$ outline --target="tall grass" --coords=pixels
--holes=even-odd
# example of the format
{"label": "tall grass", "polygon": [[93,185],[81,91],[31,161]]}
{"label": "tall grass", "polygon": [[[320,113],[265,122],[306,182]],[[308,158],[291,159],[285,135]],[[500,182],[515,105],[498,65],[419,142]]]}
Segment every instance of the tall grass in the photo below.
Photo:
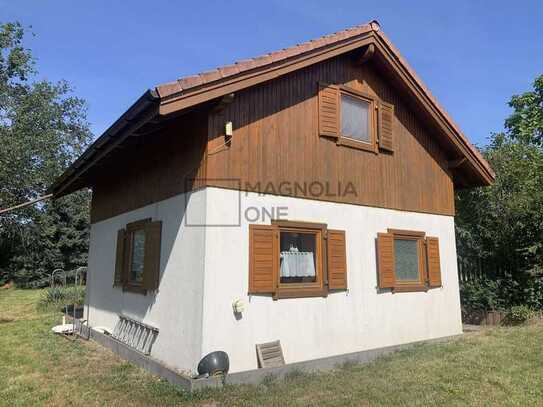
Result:
{"label": "tall grass", "polygon": [[66,305],[73,305],[80,306],[84,304],[85,296],[85,286],[80,286],[62,287],[51,287],[44,290],[37,304],[37,308],[41,311],[59,310]]}

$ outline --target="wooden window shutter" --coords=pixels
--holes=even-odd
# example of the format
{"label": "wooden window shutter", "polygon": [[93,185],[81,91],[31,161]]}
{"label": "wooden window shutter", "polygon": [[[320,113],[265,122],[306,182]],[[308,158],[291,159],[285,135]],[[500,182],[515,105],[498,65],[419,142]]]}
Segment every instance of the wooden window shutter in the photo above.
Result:
{"label": "wooden window shutter", "polygon": [[426,240],[427,269],[428,275],[428,283],[429,287],[441,287],[442,283],[441,278],[440,259],[439,246],[439,239],[436,237],[427,237]]}
{"label": "wooden window shutter", "polygon": [[276,287],[276,275],[279,266],[278,261],[278,229],[276,226],[260,225],[249,225],[249,294],[275,293]]}
{"label": "wooden window shutter", "polygon": [[395,285],[395,269],[394,246],[394,238],[392,233],[378,233],[377,244],[378,270],[378,286],[381,288],[393,288]]}
{"label": "wooden window shutter", "polygon": [[126,230],[124,229],[120,229],[117,234],[116,255],[115,267],[114,276],[114,281],[113,286],[122,286],[124,281],[125,273],[125,252]]}
{"label": "wooden window shutter", "polygon": [[161,241],[161,231],[162,221],[153,221],[145,224],[145,239],[143,287],[148,290],[155,290],[158,288],[160,275],[160,263]]}
{"label": "wooden window shutter", "polygon": [[318,111],[319,135],[338,138],[340,131],[340,95],[339,88],[334,85],[319,84],[318,103]]}
{"label": "wooden window shutter", "polygon": [[391,152],[394,151],[393,129],[394,109],[394,105],[384,102],[380,102],[379,109],[378,123],[379,141],[379,149],[386,150]]}
{"label": "wooden window shutter", "polygon": [[327,247],[328,280],[329,289],[347,289],[347,276],[346,251],[345,232],[341,230],[328,230]]}

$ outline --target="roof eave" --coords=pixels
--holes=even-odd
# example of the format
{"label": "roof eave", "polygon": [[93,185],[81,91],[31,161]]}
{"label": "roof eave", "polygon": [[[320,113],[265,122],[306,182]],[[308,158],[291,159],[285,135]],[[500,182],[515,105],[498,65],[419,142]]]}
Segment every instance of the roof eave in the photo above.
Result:
{"label": "roof eave", "polygon": [[[76,161],[70,165],[61,176],[57,178],[53,184],[48,188],[47,193],[53,193],[56,198],[78,190],[69,188],[84,172],[90,168],[89,164],[94,162],[95,159],[105,152],[110,150],[113,143],[118,144],[128,136],[130,132],[135,130],[130,125],[138,121],[143,117],[146,122],[158,113],[158,103],[160,99],[155,89],[149,89],[142,94],[103,134],[90,145]],[[155,111],[149,114],[150,109]],[[140,126],[144,124],[140,122]]]}

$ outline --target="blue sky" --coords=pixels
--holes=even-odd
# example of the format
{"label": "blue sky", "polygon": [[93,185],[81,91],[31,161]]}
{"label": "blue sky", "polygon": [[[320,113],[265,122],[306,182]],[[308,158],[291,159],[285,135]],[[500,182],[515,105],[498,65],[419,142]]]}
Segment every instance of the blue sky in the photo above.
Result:
{"label": "blue sky", "polygon": [[67,79],[74,87],[76,94],[88,101],[90,122],[94,133],[98,136],[147,89],[157,84],[281,48],[375,19],[380,21],[382,28],[445,108],[473,142],[484,145],[490,133],[502,130],[504,120],[510,112],[507,103],[511,95],[529,90],[535,77],[543,72],[543,1],[455,1],[450,3],[431,1],[296,1],[292,0],[240,1],[200,1],[190,2],[159,0],[146,1],[0,0],[0,21],[18,20],[31,27],[36,36],[26,42],[37,58],[41,77],[51,80]]}

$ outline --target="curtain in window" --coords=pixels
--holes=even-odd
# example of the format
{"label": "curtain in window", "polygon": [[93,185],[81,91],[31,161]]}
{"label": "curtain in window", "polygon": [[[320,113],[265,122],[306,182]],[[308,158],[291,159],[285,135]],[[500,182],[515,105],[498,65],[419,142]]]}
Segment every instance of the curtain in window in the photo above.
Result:
{"label": "curtain in window", "polygon": [[369,127],[369,123],[368,119],[369,115],[369,103],[345,94],[341,96],[341,134],[345,137],[352,138],[360,141],[369,142],[370,140]]}
{"label": "curtain in window", "polygon": [[305,252],[285,251],[281,253],[281,258],[280,277],[315,277],[316,274],[314,260],[314,256],[313,252]]}
{"label": "curtain in window", "polygon": [[418,242],[414,240],[395,239],[394,243],[395,257],[395,270],[396,279],[402,281],[418,281],[419,276]]}

